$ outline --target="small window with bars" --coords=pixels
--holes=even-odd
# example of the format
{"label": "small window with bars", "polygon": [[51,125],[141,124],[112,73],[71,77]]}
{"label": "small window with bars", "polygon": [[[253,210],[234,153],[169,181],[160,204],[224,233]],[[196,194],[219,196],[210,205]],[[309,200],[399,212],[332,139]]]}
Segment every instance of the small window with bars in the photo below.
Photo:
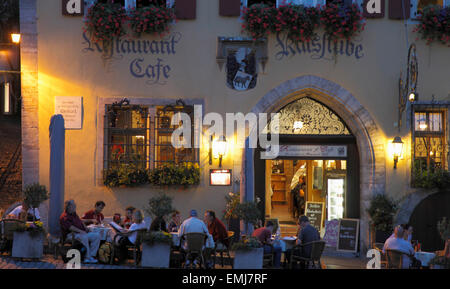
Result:
{"label": "small window with bars", "polygon": [[414,138],[413,142],[415,169],[424,170],[446,169],[447,144],[446,137],[445,118],[446,116],[444,111],[414,111]]}
{"label": "small window with bars", "polygon": [[[156,111],[155,122],[155,130],[154,134],[155,138],[155,154],[154,163],[155,167],[160,167],[166,164],[198,163],[199,158],[198,155],[198,149],[194,149],[194,128],[193,107],[184,105],[178,101],[176,106],[170,105],[163,107],[158,107]],[[180,124],[172,125],[172,117],[180,112],[189,115],[190,119],[191,136],[184,138],[183,134],[180,137],[184,144],[179,148],[175,148],[172,144],[172,133],[183,124],[180,120]]]}
{"label": "small window with bars", "polygon": [[105,116],[105,148],[104,169],[119,169],[122,164],[132,165],[138,169],[149,169],[149,119],[148,108],[144,106],[140,106],[125,104],[113,104],[107,106],[107,112]]}

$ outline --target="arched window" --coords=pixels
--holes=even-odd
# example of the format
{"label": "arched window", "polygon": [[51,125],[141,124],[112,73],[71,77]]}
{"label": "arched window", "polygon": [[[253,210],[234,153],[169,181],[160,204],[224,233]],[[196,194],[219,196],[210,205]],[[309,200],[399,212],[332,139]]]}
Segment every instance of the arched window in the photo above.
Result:
{"label": "arched window", "polygon": [[351,135],[350,131],[340,117],[327,107],[319,102],[307,97],[305,97],[290,103],[278,111],[279,121],[279,127],[274,126],[270,129],[274,130],[267,129],[271,127],[269,124],[264,131],[270,133],[278,133],[281,135]]}

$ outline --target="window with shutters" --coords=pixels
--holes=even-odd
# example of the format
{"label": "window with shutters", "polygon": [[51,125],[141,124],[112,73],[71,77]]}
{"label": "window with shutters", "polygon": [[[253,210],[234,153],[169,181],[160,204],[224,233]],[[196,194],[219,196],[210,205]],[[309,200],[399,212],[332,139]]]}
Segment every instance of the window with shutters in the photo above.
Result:
{"label": "window with shutters", "polygon": [[95,2],[104,3],[117,3],[124,7],[126,8],[124,9],[129,9],[143,7],[152,5],[157,6],[163,6],[172,7],[174,3],[175,0],[88,0],[86,1],[87,5],[85,6],[90,6],[94,4]]}
{"label": "window with shutters", "polygon": [[417,18],[424,7],[431,5],[437,5],[443,7],[445,7],[450,6],[450,0],[411,0],[411,15],[413,19],[417,19]]}

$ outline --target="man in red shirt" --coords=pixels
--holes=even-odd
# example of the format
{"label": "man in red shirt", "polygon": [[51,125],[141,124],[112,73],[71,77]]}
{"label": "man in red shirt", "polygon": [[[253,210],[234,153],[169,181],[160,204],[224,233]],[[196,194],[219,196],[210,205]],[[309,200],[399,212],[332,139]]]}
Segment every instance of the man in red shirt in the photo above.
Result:
{"label": "man in red shirt", "polygon": [[73,200],[65,201],[65,210],[60,217],[60,223],[62,231],[63,237],[66,238],[67,234],[73,232],[75,239],[81,242],[86,249],[86,256],[84,260],[85,263],[97,263],[97,261],[94,257],[96,256],[100,243],[100,234],[92,232],[88,232],[87,228],[83,222],[76,213],[76,205]]}
{"label": "man in red shirt", "polygon": [[280,267],[281,259],[281,247],[277,246],[273,246],[273,242],[271,238],[274,225],[272,221],[267,221],[266,226],[257,229],[253,232],[252,236],[257,238],[263,245],[265,255],[266,254],[274,253],[274,265],[275,269]]}
{"label": "man in red shirt", "polygon": [[95,224],[101,224],[104,219],[104,215],[101,213],[105,206],[105,203],[102,201],[97,201],[94,209],[90,210],[83,215],[82,218],[84,222],[86,225]]}
{"label": "man in red shirt", "polygon": [[217,243],[219,242],[228,247],[229,243],[227,230],[223,222],[216,218],[215,212],[211,210],[209,210],[205,212],[205,219],[207,223],[209,232],[213,237],[214,242]]}

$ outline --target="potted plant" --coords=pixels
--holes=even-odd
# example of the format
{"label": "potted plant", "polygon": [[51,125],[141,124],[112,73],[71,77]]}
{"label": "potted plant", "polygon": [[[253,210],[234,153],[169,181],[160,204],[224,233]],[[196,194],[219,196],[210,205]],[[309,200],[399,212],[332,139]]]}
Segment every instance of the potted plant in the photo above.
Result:
{"label": "potted plant", "polygon": [[234,232],[234,240],[238,241],[240,229],[239,218],[237,214],[237,209],[236,211],[237,206],[240,202],[240,193],[234,193],[230,192],[229,194],[225,196],[226,202],[226,207],[224,211],[224,215],[223,217],[227,222],[228,226],[228,230]]}
{"label": "potted plant", "polygon": [[[19,258],[41,258],[43,253],[43,246],[45,231],[43,223],[34,219],[34,221],[26,223],[18,227],[13,236],[13,243],[12,256]],[[48,193],[46,187],[36,183],[27,186],[23,192],[24,203],[30,208],[32,208],[33,211],[40,206],[40,204],[48,199]],[[35,218],[34,213],[32,218]]]}
{"label": "potted plant", "polygon": [[[157,267],[166,268],[169,266],[170,256],[170,250],[172,242],[172,235],[162,231],[153,231],[146,234],[143,241],[142,259],[141,264],[145,267]],[[172,204],[172,198],[163,193],[161,193],[149,199],[149,204],[145,211],[155,219],[161,220],[174,211]]]}
{"label": "potted plant", "polygon": [[253,237],[248,237],[236,243],[234,243],[231,249],[235,254],[234,262],[233,265],[233,269],[262,269],[263,263],[263,255],[264,251],[261,244],[257,238]]}
{"label": "potted plant", "polygon": [[258,223],[262,218],[261,217],[261,212],[256,202],[243,202],[245,203],[240,203],[236,205],[236,214],[239,218],[239,219],[244,221],[245,229],[245,234],[249,235],[252,233],[249,224],[254,225]]}
{"label": "potted plant", "polygon": [[380,243],[384,243],[393,231],[393,224],[394,216],[398,209],[396,203],[389,198],[384,194],[380,194],[373,197],[370,202],[370,205],[367,211],[369,215],[371,220],[370,224],[372,228],[372,236],[375,235],[375,242]]}
{"label": "potted plant", "polygon": [[450,258],[446,258],[445,256],[435,256],[431,261],[430,259],[429,264],[432,269],[450,269]]}
{"label": "potted plant", "polygon": [[170,252],[172,241],[172,235],[166,232],[162,231],[153,231],[145,234],[143,238],[143,246],[141,266],[145,267],[164,268],[169,268],[170,258]]}

